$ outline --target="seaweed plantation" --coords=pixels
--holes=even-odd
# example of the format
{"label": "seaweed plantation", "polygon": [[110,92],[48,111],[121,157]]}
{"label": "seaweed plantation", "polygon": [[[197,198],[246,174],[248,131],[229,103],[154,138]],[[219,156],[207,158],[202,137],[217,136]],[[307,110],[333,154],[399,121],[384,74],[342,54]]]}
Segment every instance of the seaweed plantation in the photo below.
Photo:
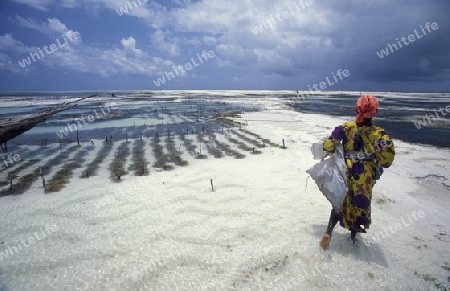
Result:
{"label": "seaweed plantation", "polygon": [[129,143],[125,141],[119,146],[114,158],[111,164],[110,165],[110,179],[116,182],[119,182],[124,175],[128,174],[127,170],[126,172],[125,166],[126,160],[130,152],[129,149]]}
{"label": "seaweed plantation", "polygon": [[90,176],[94,176],[98,175],[97,170],[98,172],[99,165],[103,162],[105,158],[110,152],[112,148],[112,144],[111,146],[107,141],[105,141],[102,148],[101,149],[97,154],[93,161],[91,162],[86,166],[84,171],[82,171],[80,178],[89,178]]}
{"label": "seaweed plantation", "polygon": [[45,187],[46,192],[56,192],[60,191],[64,186],[70,182],[70,178],[72,178],[74,169],[81,168],[84,161],[84,157],[89,149],[83,149],[76,154],[69,163],[66,163],[59,171],[58,170]]}
{"label": "seaweed plantation", "polygon": [[[265,145],[279,146],[245,128],[247,123],[240,120],[242,112],[258,110],[254,107],[238,106],[225,102],[211,102],[199,99],[186,99],[171,103],[176,99],[149,102],[142,106],[130,108],[125,106],[100,121],[116,124],[106,129],[99,127],[88,130],[83,128],[77,131],[83,139],[74,140],[74,134],[63,139],[64,143],[54,143],[47,147],[47,135],[36,138],[41,144],[23,155],[24,159],[5,170],[0,177],[0,195],[22,194],[32,187],[38,187],[49,193],[61,191],[70,184],[72,179],[107,179],[113,182],[121,182],[126,175],[141,176],[150,175],[150,167],[160,170],[174,170],[178,167],[187,167],[196,160],[200,163],[207,162],[209,156],[216,159],[230,157],[237,159],[244,159],[247,153],[262,154]],[[77,115],[74,111],[55,116],[76,119]],[[121,122],[133,117],[138,121],[121,126]],[[19,150],[27,150],[27,145],[21,145]],[[56,121],[55,124],[64,124],[65,121]],[[52,175],[47,181],[48,175]]]}
{"label": "seaweed plantation", "polygon": [[146,142],[142,139],[142,135],[139,140],[138,138],[135,142],[133,148],[133,163],[129,168],[129,170],[135,171],[134,172],[136,176],[141,176],[148,175],[149,173],[148,166],[147,168],[148,163],[145,158],[145,146]]}
{"label": "seaweed plantation", "polygon": [[39,168],[35,168],[31,173],[26,173],[25,175],[21,176],[17,183],[13,183],[13,179],[17,177],[21,172],[17,172],[17,174],[13,175],[8,175],[9,183],[10,186],[9,189],[4,189],[0,191],[0,196],[8,195],[13,194],[21,194],[28,190],[34,182],[38,180],[40,172],[41,176],[48,175],[52,168],[60,164],[62,160],[67,159],[71,152],[77,148],[76,146],[72,146],[63,150],[53,158],[47,161],[43,166]]}
{"label": "seaweed plantation", "polygon": [[153,167],[158,168],[165,170],[170,170],[174,169],[173,165],[167,164],[169,160],[169,156],[165,154],[164,155],[163,147],[160,143],[160,139],[159,137],[155,137],[150,144],[152,146],[156,162],[153,165]]}
{"label": "seaweed plantation", "polygon": [[171,162],[179,166],[185,166],[189,163],[187,161],[182,159],[181,156],[180,150],[177,151],[175,147],[175,142],[172,138],[171,140],[170,136],[166,138],[166,146],[168,154],[169,160]]}
{"label": "seaweed plantation", "polygon": [[80,167],[80,164],[76,162],[71,162],[69,163],[64,165],[62,169],[56,172],[56,173],[51,179],[48,183],[45,188],[46,192],[57,192],[61,190],[67,184],[68,184],[73,174],[73,170]]}

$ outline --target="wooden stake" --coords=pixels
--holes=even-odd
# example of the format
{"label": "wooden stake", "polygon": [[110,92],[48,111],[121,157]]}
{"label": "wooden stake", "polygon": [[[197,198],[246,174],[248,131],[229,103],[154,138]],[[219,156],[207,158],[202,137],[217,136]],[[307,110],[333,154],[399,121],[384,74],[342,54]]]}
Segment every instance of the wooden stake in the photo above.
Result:
{"label": "wooden stake", "polygon": [[8,177],[10,184],[10,191],[13,191],[13,186],[12,182],[13,178],[11,174],[9,172]]}
{"label": "wooden stake", "polygon": [[39,167],[40,175],[41,176],[44,189],[46,190],[46,184],[45,179],[43,174],[42,169],[43,168]]}
{"label": "wooden stake", "polygon": [[214,192],[214,187],[212,179],[210,179],[211,186],[212,188],[212,192]]}
{"label": "wooden stake", "polygon": [[79,132],[77,128],[77,141],[79,147],[80,145],[79,136]]}
{"label": "wooden stake", "polygon": [[285,148],[285,141],[286,140],[282,139],[283,147],[284,150]]}

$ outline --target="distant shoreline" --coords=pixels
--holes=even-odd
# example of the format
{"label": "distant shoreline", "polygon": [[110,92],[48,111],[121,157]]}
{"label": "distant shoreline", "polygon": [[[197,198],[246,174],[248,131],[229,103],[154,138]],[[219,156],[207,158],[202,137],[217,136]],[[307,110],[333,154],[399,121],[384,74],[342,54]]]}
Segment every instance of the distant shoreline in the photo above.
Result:
{"label": "distant shoreline", "polygon": [[[220,91],[224,91],[245,92],[245,91],[252,92],[270,91],[277,92],[286,92],[291,91],[296,94],[297,89],[252,89],[243,90],[237,89],[191,89],[187,90],[175,89],[147,90],[149,89],[133,89],[131,90],[69,90],[65,91],[55,90],[46,91],[44,90],[22,91],[0,91],[0,97],[10,93],[20,94],[41,93],[84,93],[89,92],[108,93],[108,94],[120,92],[161,92],[168,91],[176,92],[205,91],[216,92]],[[389,91],[357,90],[332,90],[328,91],[324,90],[325,91],[317,91],[317,94],[323,93],[322,94],[338,92],[352,92],[359,93],[357,92],[372,93],[406,93],[441,94],[450,94],[450,91]],[[297,90],[301,92],[308,90]]]}

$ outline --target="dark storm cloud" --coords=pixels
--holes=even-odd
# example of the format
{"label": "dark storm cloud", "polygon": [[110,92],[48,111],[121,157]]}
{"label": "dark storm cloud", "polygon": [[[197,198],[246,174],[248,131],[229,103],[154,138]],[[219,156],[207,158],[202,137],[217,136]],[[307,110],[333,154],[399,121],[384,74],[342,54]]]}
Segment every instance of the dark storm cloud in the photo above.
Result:
{"label": "dark storm cloud", "polygon": [[[448,36],[450,29],[450,21],[447,14],[450,9],[450,1],[397,1],[385,2],[380,4],[352,5],[353,1],[346,1],[332,5],[331,10],[335,18],[329,20],[338,27],[332,37],[335,48],[336,55],[339,55],[341,65],[350,69],[355,80],[382,82],[411,81],[441,81],[450,76],[450,40]],[[411,34],[415,34],[415,29],[422,37],[407,45],[402,44],[401,48],[396,39],[407,37]],[[424,35],[420,27],[428,23],[436,22],[439,28]],[[380,59],[377,53],[388,48],[388,44],[395,44],[398,50],[392,47],[393,52],[389,49],[389,54]]]}

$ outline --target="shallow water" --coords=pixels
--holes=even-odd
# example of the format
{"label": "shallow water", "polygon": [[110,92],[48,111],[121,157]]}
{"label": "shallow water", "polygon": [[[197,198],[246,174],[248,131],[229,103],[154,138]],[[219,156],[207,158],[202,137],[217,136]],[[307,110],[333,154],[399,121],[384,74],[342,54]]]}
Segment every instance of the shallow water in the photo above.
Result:
{"label": "shallow water", "polygon": [[[175,133],[180,135],[182,130],[191,132],[213,130],[222,126],[211,122],[216,115],[236,111],[258,110],[256,106],[241,103],[235,104],[229,101],[230,97],[212,96],[204,93],[194,94],[188,92],[164,93],[157,94],[153,92],[128,91],[116,93],[115,98],[106,93],[78,102],[67,110],[59,113],[25,133],[8,142],[9,149],[21,144],[38,145],[42,139],[47,139],[49,143],[58,143],[61,135],[64,143],[64,138],[74,140],[78,129],[81,142],[87,142],[91,139],[102,139],[108,136],[118,139],[124,139],[126,132],[130,138],[138,136],[153,136],[158,132],[162,134]],[[35,113],[52,107],[57,104],[75,100],[73,93],[69,94],[63,92],[58,94],[49,92],[48,94],[40,93],[39,95],[31,94],[27,96],[22,93],[13,96],[9,93],[5,96],[0,96],[3,102],[0,106],[0,118],[30,113]],[[92,96],[95,92],[80,92],[78,97]],[[37,102],[38,106],[23,106]]]}
{"label": "shallow water", "polygon": [[[22,176],[42,165],[48,182],[63,168],[79,160],[81,167],[75,168],[68,184],[59,193],[46,193],[38,175],[25,194],[0,197],[0,256],[0,290],[288,290],[433,290],[434,283],[445,282],[448,244],[448,190],[436,184],[435,189],[417,188],[415,177],[423,177],[424,186],[430,174],[439,173],[447,182],[449,154],[447,150],[398,143],[398,158],[375,189],[374,216],[376,222],[370,230],[371,234],[380,232],[394,221],[417,210],[425,210],[426,218],[367,247],[364,243],[355,249],[346,244],[347,231],[337,227],[328,254],[318,251],[318,242],[326,226],[330,206],[314,184],[308,183],[304,170],[313,164],[309,149],[310,144],[320,139],[339,118],[299,113],[280,109],[283,93],[260,92],[248,97],[239,92],[210,93],[210,99],[195,100],[198,105],[175,101],[182,93],[163,93],[167,98],[160,103],[127,97],[130,102],[120,101],[131,110],[120,106],[113,118],[94,122],[80,128],[81,148],[75,145],[75,132],[70,132],[61,149],[56,143],[56,130],[67,125],[68,115],[77,118],[76,108],[52,119],[11,142],[11,153],[20,153],[22,159],[8,170]],[[178,134],[171,141],[167,138],[169,130],[193,129],[201,131],[204,124],[211,131],[215,125],[209,122],[216,112],[201,109],[206,107],[223,111],[239,108],[254,109],[256,99],[260,108],[265,105],[262,96],[277,95],[268,101],[269,109],[243,115],[250,125],[223,130],[219,128],[211,135],[190,134],[183,137]],[[165,154],[175,149],[190,166],[175,166],[172,172],[153,168],[159,144]],[[261,143],[263,138],[270,138],[275,144],[266,142],[259,156],[232,143],[231,138],[250,144],[236,133]],[[123,175],[120,183],[111,179],[111,164],[121,156],[127,173]],[[149,175],[136,175],[135,149],[142,150],[143,161],[148,162]],[[95,174],[83,179],[82,174],[97,157],[103,157]],[[216,159],[207,147],[223,145],[225,156]],[[150,135],[159,132],[163,137],[158,142],[152,137],[141,140],[136,136],[142,132]],[[51,146],[41,147],[39,137],[51,137]],[[247,154],[245,160],[235,158],[231,150]],[[109,145],[104,142],[106,134],[113,134],[115,141]],[[170,110],[182,108],[181,113],[165,113],[164,105]],[[288,147],[282,150],[277,144],[286,139]],[[112,98],[100,97],[95,106]],[[199,151],[207,155],[207,159],[197,159]],[[7,181],[3,170],[0,174],[0,182]],[[156,113],[145,107],[157,107]],[[94,107],[84,106],[83,113]],[[130,142],[124,142],[127,132]],[[36,231],[41,239],[34,239]],[[91,137],[95,145],[88,144]],[[429,283],[424,278],[436,280]]]}
{"label": "shallow water", "polygon": [[[431,122],[426,119],[426,115],[431,115],[436,116],[436,112],[443,108],[450,105],[450,93],[412,93],[390,92],[381,92],[379,93],[370,93],[379,99],[380,105],[380,109],[377,115],[374,119],[374,123],[386,129],[391,136],[395,139],[400,139],[408,142],[432,145],[440,147],[450,147],[450,113],[444,110],[444,114],[438,113],[439,119],[430,118]],[[323,92],[308,96],[302,95],[306,98],[298,98],[296,94],[282,97],[287,100],[294,97],[293,107],[300,112],[315,114],[320,113],[335,116],[349,116],[349,121],[353,119],[355,115],[354,105],[360,94],[352,92],[332,93],[327,93]],[[427,124],[418,129],[415,124],[419,120],[423,122],[424,118]]]}

